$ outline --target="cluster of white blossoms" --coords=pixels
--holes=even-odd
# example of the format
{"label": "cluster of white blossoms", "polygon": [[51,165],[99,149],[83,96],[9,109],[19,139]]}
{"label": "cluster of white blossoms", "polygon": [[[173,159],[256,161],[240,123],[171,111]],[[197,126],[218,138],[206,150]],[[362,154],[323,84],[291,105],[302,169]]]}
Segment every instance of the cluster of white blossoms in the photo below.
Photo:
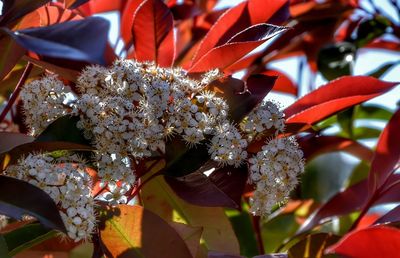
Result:
{"label": "cluster of white blossoms", "polygon": [[17,162],[17,164],[8,166],[4,173],[5,175],[29,182],[46,192],[54,201],[58,206],[60,215],[66,227],[68,236],[76,241],[85,240],[89,239],[96,226],[96,217],[94,211],[94,200],[91,194],[92,185],[90,176],[85,171],[84,162],[74,155],[57,159],[41,154],[30,154]]}
{"label": "cluster of white blossoms", "polygon": [[[257,155],[249,159],[247,149],[249,143],[264,132],[273,130],[276,136],[284,131],[285,123],[284,115],[273,102],[263,102],[250,113],[238,126],[229,120],[229,107],[226,101],[215,93],[207,90],[208,84],[222,76],[216,69],[207,73],[199,80],[190,79],[184,70],[177,68],[161,68],[152,63],[143,63],[132,60],[117,60],[111,67],[90,66],[84,69],[76,82],[77,95],[66,105],[67,87],[53,75],[25,85],[21,94],[25,111],[27,115],[26,121],[33,135],[38,135],[46,126],[57,118],[67,114],[80,117],[77,127],[83,130],[85,137],[91,141],[96,150],[94,163],[96,164],[99,178],[108,191],[101,196],[112,203],[127,203],[126,194],[132,189],[136,180],[134,166],[138,160],[155,155],[165,154],[165,146],[170,138],[178,136],[191,148],[203,143],[209,147],[208,152],[211,158],[222,166],[229,165],[238,167],[246,162],[250,162],[250,179],[256,186],[252,211],[257,214],[268,214],[273,204],[284,201],[290,190],[294,188],[298,175],[303,169],[302,155],[294,140],[282,139],[269,141]],[[298,164],[297,170],[290,171],[293,162]],[[281,155],[288,155],[282,160]],[[280,146],[273,151],[275,145]]]}
{"label": "cluster of white blossoms", "polygon": [[250,200],[251,207],[250,210],[254,215],[264,215],[269,214],[275,204],[284,203],[287,199],[290,193],[298,183],[298,176],[303,172],[304,168],[303,154],[294,138],[274,138],[261,148],[263,149],[253,157],[249,159],[250,167],[250,173],[249,180],[256,185],[256,186],[253,196]]}
{"label": "cluster of white blossoms", "polygon": [[65,104],[67,93],[64,84],[53,75],[44,78],[40,80],[36,80],[28,84],[26,84],[20,94],[24,107],[24,111],[26,119],[26,123],[30,126],[31,134],[33,135],[37,135],[41,132],[53,121],[59,117],[67,114],[67,110]]}

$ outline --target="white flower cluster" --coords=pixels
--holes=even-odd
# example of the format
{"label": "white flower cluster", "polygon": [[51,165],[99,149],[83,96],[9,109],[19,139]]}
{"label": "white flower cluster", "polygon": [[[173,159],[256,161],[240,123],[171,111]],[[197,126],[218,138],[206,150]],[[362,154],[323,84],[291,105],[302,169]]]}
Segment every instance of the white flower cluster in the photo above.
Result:
{"label": "white flower cluster", "polygon": [[278,105],[273,102],[269,101],[263,101],[257,108],[250,113],[241,126],[242,130],[249,134],[250,137],[254,136],[254,134],[261,133],[272,128],[276,133],[280,133],[284,131],[285,125],[284,112],[280,111]]}
{"label": "white flower cluster", "polygon": [[4,215],[0,215],[0,230],[7,226],[8,224],[8,217]]}
{"label": "white flower cluster", "polygon": [[298,182],[298,176],[303,172],[304,168],[303,154],[294,138],[277,138],[269,141],[262,149],[256,156],[249,159],[250,167],[250,181],[256,185],[253,197],[250,199],[251,205],[250,211],[256,215],[264,215],[269,214],[275,204],[284,203],[287,199],[291,191],[294,189]]}
{"label": "white flower cluster", "polygon": [[[285,131],[284,115],[273,102],[263,102],[243,120],[239,127],[233,124],[228,119],[229,106],[226,101],[215,93],[207,90],[207,85],[221,76],[217,70],[210,71],[199,80],[190,79],[183,70],[176,68],[161,68],[152,63],[143,63],[132,60],[118,60],[110,67],[90,66],[83,71],[76,84],[79,94],[69,110],[65,108],[65,86],[54,77],[48,77],[24,86],[22,97],[27,114],[32,115],[32,119],[27,119],[34,133],[40,132],[53,120],[67,113],[80,116],[77,126],[84,131],[85,137],[91,140],[96,149],[96,159],[98,175],[104,185],[108,184],[107,192],[102,195],[104,199],[114,203],[127,203],[126,193],[131,190],[135,182],[134,165],[139,159],[165,153],[165,144],[171,136],[178,135],[191,147],[200,144],[207,144],[209,153],[212,159],[220,164],[238,167],[248,159],[247,146],[256,137],[272,130],[276,136]],[[267,143],[263,150],[254,157],[248,160],[251,164],[250,172],[251,181],[257,185],[253,201],[253,212],[257,214],[266,214],[275,203],[284,201],[297,182],[297,177],[303,168],[302,155],[293,139],[274,139]],[[33,93],[41,97],[34,100]],[[297,168],[292,163],[298,163]]]}
{"label": "white flower cluster", "polygon": [[42,78],[41,80],[35,80],[28,84],[26,84],[20,94],[23,104],[23,108],[25,115],[26,123],[30,126],[31,134],[35,136],[41,133],[51,122],[67,113],[64,103],[66,99],[67,92],[63,83],[53,75]]}
{"label": "white flower cluster", "polygon": [[9,176],[28,182],[38,187],[47,193],[52,198],[59,208],[60,215],[67,229],[68,236],[76,241],[85,240],[89,239],[96,226],[96,219],[94,211],[94,201],[91,195],[91,179],[84,170],[84,162],[75,156],[69,156],[61,159],[57,159],[41,154],[29,154],[26,158],[22,159],[15,165],[8,166],[4,173]]}

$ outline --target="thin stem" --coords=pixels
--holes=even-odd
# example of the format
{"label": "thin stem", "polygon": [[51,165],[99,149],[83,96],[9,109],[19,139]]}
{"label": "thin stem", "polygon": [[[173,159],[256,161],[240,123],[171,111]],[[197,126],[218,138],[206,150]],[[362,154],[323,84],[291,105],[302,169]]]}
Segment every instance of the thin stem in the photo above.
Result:
{"label": "thin stem", "polygon": [[252,216],[252,222],[253,226],[256,236],[257,243],[259,251],[260,256],[261,255],[265,254],[264,246],[263,244],[261,232],[260,227],[260,216]]}
{"label": "thin stem", "polygon": [[6,106],[0,115],[0,123],[3,122],[3,121],[10,110],[12,106],[15,102],[19,94],[22,89],[22,87],[26,81],[33,67],[33,64],[29,62],[28,63],[14,91]]}

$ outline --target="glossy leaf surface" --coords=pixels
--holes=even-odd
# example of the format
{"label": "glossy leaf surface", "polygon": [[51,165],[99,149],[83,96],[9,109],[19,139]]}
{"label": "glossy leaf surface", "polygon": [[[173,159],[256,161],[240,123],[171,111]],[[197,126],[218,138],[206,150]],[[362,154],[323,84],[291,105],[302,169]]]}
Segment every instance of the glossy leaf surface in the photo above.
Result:
{"label": "glossy leaf surface", "polygon": [[398,83],[380,81],[374,78],[365,76],[355,76],[351,77],[342,77],[329,83],[326,85],[321,87],[307,95],[301,98],[289,107],[284,110],[287,118],[287,123],[298,123],[313,124],[322,120],[346,108],[368,100],[378,96],[386,92],[395,87]]}
{"label": "glossy leaf surface", "polygon": [[[98,17],[91,17],[89,18],[77,21],[73,21],[52,25],[47,27],[26,29],[16,32],[5,30],[18,44],[28,50],[47,57],[81,61],[92,63],[104,64],[103,53],[104,52],[107,40],[107,34],[109,25],[107,21]],[[93,40],[97,41],[95,45],[92,44]]]}
{"label": "glossy leaf surface", "polygon": [[181,258],[191,257],[190,251],[181,237],[168,223],[153,213],[140,206],[119,205],[108,210],[103,210],[101,213],[102,220],[104,221],[104,228],[100,228],[100,235],[102,243],[112,257],[183,257]]}
{"label": "glossy leaf surface", "polygon": [[336,244],[327,250],[328,253],[334,253],[348,257],[361,257],[365,258],[382,257],[394,257],[398,255],[398,251],[400,247],[400,230],[393,228],[381,226],[372,227],[350,232],[346,235]]}
{"label": "glossy leaf surface", "polygon": [[16,219],[21,219],[23,215],[30,215],[36,217],[44,226],[66,232],[66,230],[57,208],[53,200],[42,190],[26,182],[16,179],[4,176],[0,176],[0,213]]}

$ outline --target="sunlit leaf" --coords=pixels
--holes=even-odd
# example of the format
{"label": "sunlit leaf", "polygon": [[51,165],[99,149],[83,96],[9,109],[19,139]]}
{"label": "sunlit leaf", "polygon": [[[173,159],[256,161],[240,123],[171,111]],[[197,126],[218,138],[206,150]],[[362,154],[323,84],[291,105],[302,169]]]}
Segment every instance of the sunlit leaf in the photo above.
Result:
{"label": "sunlit leaf", "polygon": [[223,70],[233,64],[248,53],[265,42],[269,39],[287,30],[287,27],[281,27],[268,24],[257,24],[242,31],[232,37],[224,44],[216,47],[210,50],[193,63],[189,70],[191,73],[208,71],[208,70],[217,68]]}
{"label": "sunlit leaf", "polygon": [[400,110],[398,110],[393,116],[383,131],[378,141],[374,157],[371,164],[371,169],[369,175],[369,191],[370,197],[387,182],[390,184],[391,183],[387,181],[389,177],[394,171],[393,171],[400,158],[400,150],[399,146],[400,142],[400,135],[398,132],[400,125]]}
{"label": "sunlit leaf", "polygon": [[[285,21],[288,17],[288,1],[284,0],[249,0],[251,1],[244,2],[231,8],[224,13],[213,26],[204,38],[199,46],[193,59],[193,63],[197,63],[201,58],[214,48],[218,47],[225,44],[236,34],[252,25],[266,22],[279,24]],[[264,8],[267,4],[269,8]]]}
{"label": "sunlit leaf", "polygon": [[363,76],[353,76],[351,77],[345,76],[331,82],[326,85],[321,87],[298,100],[284,111],[287,118],[287,123],[303,123],[311,125],[320,121],[336,113],[345,109],[378,96],[386,92],[395,87],[399,83],[381,81],[371,77]]}
{"label": "sunlit leaf", "polygon": [[338,243],[328,248],[327,253],[333,253],[348,257],[363,257],[367,258],[371,257],[395,257],[398,253],[400,246],[400,230],[393,228],[381,226],[377,226],[354,231],[353,231],[344,236]]}
{"label": "sunlit leaf", "polygon": [[168,7],[160,0],[147,0],[142,2],[134,14],[132,29],[133,42],[135,50],[135,56],[138,61],[154,61],[161,66],[168,67],[172,65],[175,54],[175,50],[173,24],[173,16]]}
{"label": "sunlit leaf", "polygon": [[156,177],[147,183],[143,188],[141,195],[144,207],[163,217],[170,213],[167,211],[172,208],[178,214],[173,217],[179,221],[184,222],[191,226],[203,228],[202,240],[208,250],[214,250],[236,254],[240,254],[240,249],[239,244],[228,218],[225,214],[222,208],[212,207],[199,207],[185,202],[175,195],[170,187],[166,183],[162,177]]}
{"label": "sunlit leaf", "polygon": [[179,257],[185,258],[192,257],[190,251],[181,237],[168,223],[158,216],[140,206],[119,205],[112,208],[104,209],[100,212],[100,217],[104,224],[100,229],[100,238],[102,243],[106,249],[108,254],[113,257]]}

